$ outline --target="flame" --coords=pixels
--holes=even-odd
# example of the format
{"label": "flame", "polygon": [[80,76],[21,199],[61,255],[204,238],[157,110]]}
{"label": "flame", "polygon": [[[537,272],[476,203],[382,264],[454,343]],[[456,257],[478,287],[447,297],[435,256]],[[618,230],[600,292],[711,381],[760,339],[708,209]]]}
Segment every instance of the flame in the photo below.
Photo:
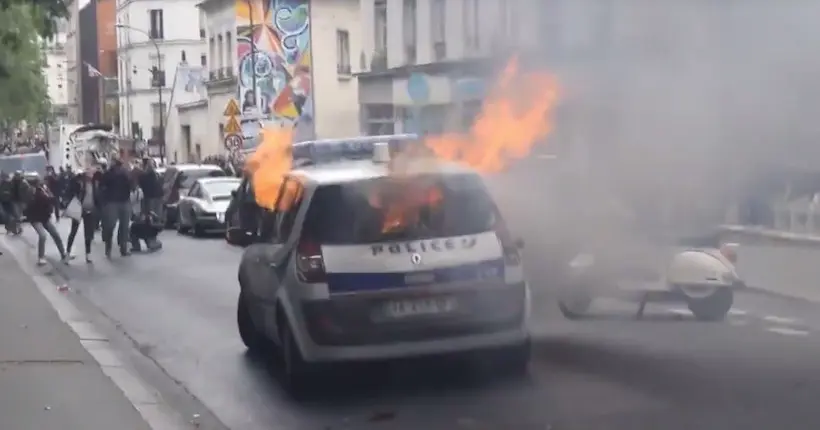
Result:
{"label": "flame", "polygon": [[397,232],[409,226],[419,225],[421,215],[421,209],[426,208],[436,209],[443,200],[442,191],[436,186],[427,186],[409,181],[399,180],[386,183],[379,187],[371,193],[368,200],[371,206],[381,211],[382,215],[382,226],[381,230],[382,234]]}
{"label": "flame", "polygon": [[292,169],[292,157],[293,129],[288,127],[281,128],[273,127],[267,127],[262,130],[260,143],[257,149],[249,158],[246,163],[246,171],[250,174],[256,202],[259,206],[269,210],[279,209],[284,211],[301,196],[301,188],[296,182],[289,182],[285,192],[289,194],[287,198],[283,198],[277,209],[277,199],[282,188],[286,174]]}
{"label": "flame", "polygon": [[501,171],[509,165],[511,161],[526,157],[535,145],[543,141],[550,133],[553,127],[551,117],[558,100],[559,88],[556,80],[552,75],[542,72],[520,72],[517,58],[514,57],[505,67],[498,81],[484,102],[478,117],[468,133],[458,134],[448,134],[426,138],[425,145],[440,159],[465,164],[482,173],[493,173]]}
{"label": "flame", "polygon": [[[504,170],[512,161],[526,157],[535,145],[544,141],[553,129],[552,114],[558,101],[559,89],[557,81],[552,75],[542,72],[520,72],[517,58],[513,58],[503,70],[498,81],[484,102],[475,122],[467,133],[454,133],[425,137],[422,148],[391,156],[390,170],[392,178],[412,178],[415,167],[423,167],[425,152],[432,152],[433,158],[464,164],[482,173],[494,173]],[[430,194],[429,188],[421,186],[405,187],[402,195],[386,201],[371,199],[371,205],[384,213],[382,233],[390,232],[417,223],[421,208],[437,204],[442,199],[441,191],[437,189],[437,194]]]}

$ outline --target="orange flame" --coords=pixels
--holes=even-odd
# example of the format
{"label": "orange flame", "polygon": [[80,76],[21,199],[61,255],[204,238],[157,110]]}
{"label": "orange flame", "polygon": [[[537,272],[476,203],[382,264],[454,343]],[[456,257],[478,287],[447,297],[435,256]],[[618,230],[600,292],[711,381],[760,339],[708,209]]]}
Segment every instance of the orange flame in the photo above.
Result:
{"label": "orange flame", "polygon": [[[293,129],[288,127],[282,128],[269,127],[262,130],[261,142],[257,149],[249,158],[246,163],[246,171],[250,174],[256,202],[259,206],[269,210],[277,209],[277,200],[286,175],[292,168],[292,157]],[[299,195],[301,188],[290,182],[286,193],[290,193],[290,198],[283,199],[278,210],[287,209],[287,205],[292,204]]]}
{"label": "orange flame", "polygon": [[465,164],[483,173],[496,173],[507,167],[511,161],[526,157],[535,145],[547,137],[553,128],[551,115],[558,101],[558,82],[552,75],[542,72],[532,72],[520,73],[517,58],[513,58],[504,69],[498,82],[482,105],[482,109],[468,134],[447,134],[425,139],[426,146],[431,149],[438,158]]}
{"label": "orange flame", "polygon": [[372,207],[380,210],[382,214],[382,233],[390,233],[399,231],[410,225],[417,225],[421,217],[421,211],[424,207],[433,209],[439,206],[443,199],[443,193],[435,186],[428,186],[400,180],[386,183],[376,189],[369,197],[369,202]]}

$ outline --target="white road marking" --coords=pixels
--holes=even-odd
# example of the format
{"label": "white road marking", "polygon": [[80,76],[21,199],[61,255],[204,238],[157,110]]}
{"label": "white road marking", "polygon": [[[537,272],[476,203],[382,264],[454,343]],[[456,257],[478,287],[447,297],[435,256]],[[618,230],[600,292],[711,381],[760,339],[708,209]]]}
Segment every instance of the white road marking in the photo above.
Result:
{"label": "white road marking", "polygon": [[685,308],[668,308],[665,310],[669,312],[675,314],[688,316],[692,315],[692,313],[689,309]]}
{"label": "white road marking", "polygon": [[731,308],[728,312],[729,315],[736,316],[743,316],[748,314],[748,312],[744,310],[740,309]]}
{"label": "white road marking", "polygon": [[794,329],[787,327],[770,327],[765,330],[770,332],[790,336],[806,336],[810,334],[810,332],[805,330],[800,330]]}
{"label": "white road marking", "polygon": [[762,318],[766,321],[775,324],[792,325],[798,323],[798,319],[782,317],[771,315],[767,315]]}

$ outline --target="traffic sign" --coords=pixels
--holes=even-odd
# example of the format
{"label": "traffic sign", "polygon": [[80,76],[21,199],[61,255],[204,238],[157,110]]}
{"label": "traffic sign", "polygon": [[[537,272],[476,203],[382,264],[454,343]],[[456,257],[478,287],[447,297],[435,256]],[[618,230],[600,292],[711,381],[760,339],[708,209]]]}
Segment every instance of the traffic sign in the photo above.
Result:
{"label": "traffic sign", "polygon": [[227,121],[224,128],[224,132],[228,134],[236,134],[241,132],[241,127],[239,122],[235,116],[230,116]]}
{"label": "traffic sign", "polygon": [[232,117],[237,116],[241,114],[237,101],[235,99],[231,99],[227,105],[224,112],[223,111],[223,116]]}
{"label": "traffic sign", "polygon": [[224,139],[224,143],[225,147],[231,149],[236,148],[238,149],[242,147],[243,141],[243,137],[238,134],[233,133],[231,134],[227,134]]}

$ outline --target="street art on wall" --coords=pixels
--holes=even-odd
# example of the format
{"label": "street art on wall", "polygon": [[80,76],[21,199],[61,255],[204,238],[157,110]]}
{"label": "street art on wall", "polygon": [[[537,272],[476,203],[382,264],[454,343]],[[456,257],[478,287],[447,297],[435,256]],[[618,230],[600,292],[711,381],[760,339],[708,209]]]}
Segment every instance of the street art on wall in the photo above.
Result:
{"label": "street art on wall", "polygon": [[295,127],[295,135],[298,140],[312,139],[315,133],[311,68],[312,64],[309,13],[309,0],[237,0],[236,6],[237,24],[237,63],[238,67],[237,98],[242,110],[241,122],[245,139],[245,150],[256,145],[260,125],[274,125]]}

